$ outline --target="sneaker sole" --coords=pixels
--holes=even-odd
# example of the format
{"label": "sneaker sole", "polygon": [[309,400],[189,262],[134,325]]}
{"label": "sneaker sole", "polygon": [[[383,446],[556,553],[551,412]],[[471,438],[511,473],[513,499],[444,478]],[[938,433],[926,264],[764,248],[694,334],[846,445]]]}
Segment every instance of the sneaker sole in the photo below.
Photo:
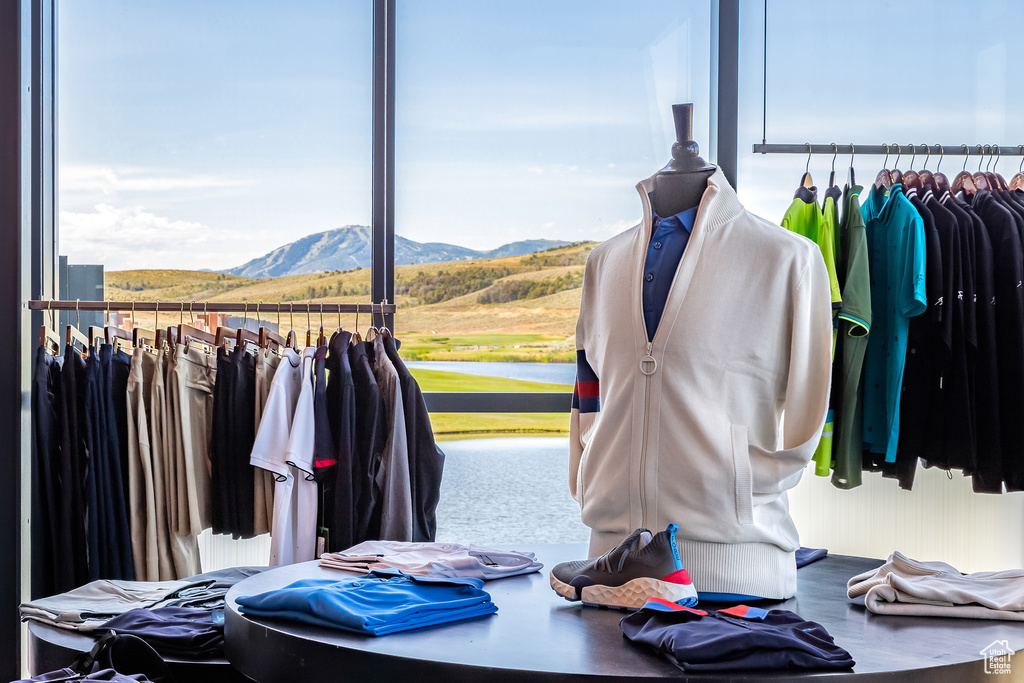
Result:
{"label": "sneaker sole", "polygon": [[610,607],[624,609],[640,609],[649,598],[656,597],[673,602],[679,602],[689,598],[695,603],[697,597],[692,585],[686,585],[645,577],[634,579],[619,586],[594,585],[585,587],[580,591],[580,598],[576,597],[576,588],[557,579],[554,575],[549,575],[551,587],[566,600],[573,601],[581,600],[585,605]]}

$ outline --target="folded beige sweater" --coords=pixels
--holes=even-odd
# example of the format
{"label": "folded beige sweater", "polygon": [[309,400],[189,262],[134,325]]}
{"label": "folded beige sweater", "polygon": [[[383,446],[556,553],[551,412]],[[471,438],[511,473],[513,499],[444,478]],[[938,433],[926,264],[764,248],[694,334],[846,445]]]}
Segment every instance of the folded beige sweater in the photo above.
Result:
{"label": "folded beige sweater", "polygon": [[866,608],[875,613],[882,614],[1012,620],[1024,621],[1024,570],[1018,569],[995,572],[980,572],[964,575],[950,565],[942,562],[919,562],[895,551],[880,568],[852,577],[848,583],[848,596],[852,598],[864,596]]}

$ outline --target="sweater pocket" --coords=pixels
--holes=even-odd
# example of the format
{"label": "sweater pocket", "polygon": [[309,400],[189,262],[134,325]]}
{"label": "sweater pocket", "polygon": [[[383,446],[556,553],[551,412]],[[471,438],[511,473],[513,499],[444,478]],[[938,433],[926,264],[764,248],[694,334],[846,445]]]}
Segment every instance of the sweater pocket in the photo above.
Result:
{"label": "sweater pocket", "polygon": [[732,453],[734,468],[734,490],[737,521],[739,525],[748,525],[753,523],[752,506],[752,477],[747,436],[747,430],[745,426],[733,424],[731,430]]}

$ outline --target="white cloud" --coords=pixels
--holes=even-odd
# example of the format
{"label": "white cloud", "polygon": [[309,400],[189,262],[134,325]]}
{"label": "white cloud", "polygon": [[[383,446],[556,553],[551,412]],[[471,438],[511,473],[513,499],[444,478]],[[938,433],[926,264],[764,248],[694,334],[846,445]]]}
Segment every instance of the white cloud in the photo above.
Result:
{"label": "white cloud", "polygon": [[72,263],[103,263],[108,270],[147,268],[202,268],[232,260],[227,248],[231,238],[225,234],[218,235],[212,228],[197,222],[173,219],[157,215],[140,207],[119,208],[106,204],[97,204],[92,212],[60,211],[59,229],[61,253],[67,255]]}
{"label": "white cloud", "polygon": [[140,192],[163,192],[191,190],[234,188],[252,185],[251,181],[226,178],[211,174],[181,174],[162,169],[131,167],[114,168],[109,166],[80,164],[62,164],[59,169],[59,180],[61,192],[95,195],[100,194],[107,196],[119,193]]}

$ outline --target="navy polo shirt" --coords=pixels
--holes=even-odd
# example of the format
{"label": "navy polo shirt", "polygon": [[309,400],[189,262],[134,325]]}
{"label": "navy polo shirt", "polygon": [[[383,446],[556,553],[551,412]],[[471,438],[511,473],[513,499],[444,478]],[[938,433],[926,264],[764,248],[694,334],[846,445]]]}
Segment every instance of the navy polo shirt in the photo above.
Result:
{"label": "navy polo shirt", "polygon": [[667,299],[668,294],[680,260],[689,238],[695,219],[698,207],[695,207],[667,218],[653,216],[653,230],[646,257],[643,279],[643,310],[648,340],[652,340],[661,318]]}

